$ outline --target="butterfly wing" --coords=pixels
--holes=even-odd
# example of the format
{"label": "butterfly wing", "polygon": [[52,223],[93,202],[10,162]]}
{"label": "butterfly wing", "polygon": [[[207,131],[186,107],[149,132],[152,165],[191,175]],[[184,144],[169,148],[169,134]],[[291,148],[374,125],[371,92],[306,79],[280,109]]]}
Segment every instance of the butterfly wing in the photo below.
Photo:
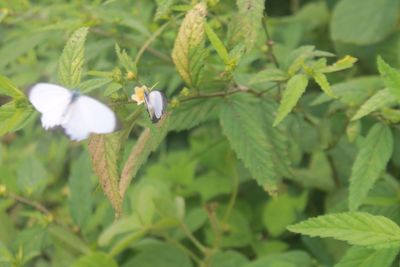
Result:
{"label": "butterfly wing", "polygon": [[154,90],[156,91],[152,91],[148,94],[146,103],[148,107],[149,113],[153,122],[157,122],[161,117],[164,113],[166,108],[166,100],[164,95],[159,91]]}
{"label": "butterfly wing", "polygon": [[90,133],[103,134],[110,133],[116,130],[117,126],[117,119],[113,111],[108,107],[102,103],[90,97],[84,96],[79,96],[76,101],[73,102],[70,107],[68,113],[61,126],[65,129],[66,134],[73,140],[79,141],[89,137]]}
{"label": "butterfly wing", "polygon": [[60,125],[71,101],[72,95],[71,91],[63,87],[54,84],[44,83],[38,83],[30,89],[28,97],[33,106],[42,114],[41,120],[42,126],[46,129],[59,125]]}

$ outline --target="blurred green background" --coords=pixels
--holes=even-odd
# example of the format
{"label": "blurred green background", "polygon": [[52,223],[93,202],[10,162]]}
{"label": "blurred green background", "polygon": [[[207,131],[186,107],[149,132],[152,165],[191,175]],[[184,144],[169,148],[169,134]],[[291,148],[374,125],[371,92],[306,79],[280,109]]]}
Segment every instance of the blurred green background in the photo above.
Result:
{"label": "blurred green background", "polygon": [[[292,163],[295,176],[280,185],[278,197],[273,198],[253,179],[249,171],[239,159],[222,131],[218,120],[219,108],[214,100],[169,106],[169,112],[180,112],[175,125],[133,179],[124,199],[122,217],[115,222],[113,209],[105,195],[93,170],[86,142],[73,143],[60,131],[46,131],[40,126],[39,114],[35,112],[19,126],[20,130],[4,135],[0,143],[0,266],[58,266],[187,267],[193,266],[248,267],[335,266],[349,246],[342,242],[295,235],[286,230],[286,226],[311,216],[346,210],[348,179],[358,146],[348,141],[346,134],[346,114],[383,86],[377,77],[376,58],[379,53],[392,67],[400,67],[399,0],[266,0],[266,24],[274,44],[273,52],[283,69],[292,63],[290,56],[298,47],[307,45],[335,54],[336,58],[328,58],[330,64],[348,54],[358,58],[358,64],[349,70],[329,75],[333,87],[350,91],[354,88],[368,89],[343,99],[345,103],[334,102],[328,105],[314,81],[301,101],[301,110],[288,119],[286,134],[290,141],[287,157]],[[25,92],[34,84],[41,81],[57,83],[58,62],[68,38],[79,27],[90,27],[85,46],[84,74],[81,85],[89,87],[90,94],[110,104],[122,119],[142,108],[134,104],[118,105],[119,101],[126,101],[139,83],[131,79],[114,50],[117,43],[137,64],[137,73],[141,83],[165,92],[170,101],[181,95],[184,85],[170,56],[184,14],[193,7],[196,1],[175,0],[55,1],[1,0],[0,5],[0,73]],[[268,81],[249,82],[255,75],[273,64],[262,27],[251,50],[242,55],[231,75],[232,81],[261,90],[272,84]],[[375,214],[382,214],[400,223],[398,200],[399,183],[390,174],[396,175],[400,169],[399,144],[396,138],[394,154],[385,178],[379,181],[372,193],[384,200],[384,205],[373,203],[364,209]],[[207,22],[219,36],[229,51],[233,50],[231,26],[239,16],[236,0],[208,0]],[[219,93],[231,81],[225,78],[225,67],[210,43],[206,41],[208,55],[202,91]],[[122,148],[120,170],[145,127],[156,132],[144,111]],[[0,115],[0,133],[6,119],[10,115],[3,111]],[[10,97],[0,95],[0,106],[10,101]],[[308,105],[317,98],[324,105],[316,106]],[[394,138],[400,135],[397,129],[393,129]],[[144,46],[143,56],[136,57]],[[366,119],[367,129],[372,120]]]}

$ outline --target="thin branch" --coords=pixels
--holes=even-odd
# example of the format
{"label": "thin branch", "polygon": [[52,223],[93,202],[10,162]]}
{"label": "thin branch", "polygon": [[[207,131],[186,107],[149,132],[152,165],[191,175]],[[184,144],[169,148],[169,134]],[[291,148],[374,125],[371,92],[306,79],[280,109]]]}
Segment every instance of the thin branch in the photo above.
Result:
{"label": "thin branch", "polygon": [[266,43],[268,47],[268,51],[267,54],[268,56],[272,61],[276,67],[276,68],[280,68],[280,65],[275,55],[273,50],[274,48],[274,42],[272,39],[268,29],[267,22],[267,14],[265,13],[262,23],[263,28],[266,35],[267,41]]}
{"label": "thin branch", "polygon": [[145,42],[138,52],[135,59],[135,65],[137,66],[144,52],[149,49],[149,47],[155,40],[166,28],[170,23],[171,22],[167,22],[151,35],[149,39]]}
{"label": "thin branch", "polygon": [[20,196],[10,192],[8,192],[7,195],[11,198],[20,203],[30,206],[39,211],[47,215],[51,215],[51,213],[46,207],[39,203],[28,199],[24,197]]}

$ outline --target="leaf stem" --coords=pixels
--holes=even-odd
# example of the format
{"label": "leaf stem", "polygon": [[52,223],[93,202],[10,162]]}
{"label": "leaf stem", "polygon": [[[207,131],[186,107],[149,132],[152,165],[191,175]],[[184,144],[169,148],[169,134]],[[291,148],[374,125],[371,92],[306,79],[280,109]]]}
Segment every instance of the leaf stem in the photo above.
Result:
{"label": "leaf stem", "polygon": [[200,241],[193,235],[187,225],[182,221],[180,222],[180,226],[182,230],[192,243],[204,254],[206,253],[207,249],[206,247],[202,245]]}
{"label": "leaf stem", "polygon": [[274,53],[274,42],[272,39],[268,29],[267,22],[267,14],[265,13],[263,18],[262,25],[267,39],[266,43],[268,47],[267,55],[272,61],[276,67],[276,68],[280,68],[280,65]]}
{"label": "leaf stem", "polygon": [[155,40],[166,28],[170,23],[170,21],[169,21],[163,25],[156,31],[152,34],[148,40],[144,43],[140,49],[137,54],[134,62],[136,66],[138,65],[141,58],[143,54]]}
{"label": "leaf stem", "polygon": [[46,207],[41,204],[37,202],[32,201],[26,198],[15,194],[10,192],[8,192],[7,195],[14,200],[23,204],[30,206],[39,211],[47,215],[51,215],[51,213]]}

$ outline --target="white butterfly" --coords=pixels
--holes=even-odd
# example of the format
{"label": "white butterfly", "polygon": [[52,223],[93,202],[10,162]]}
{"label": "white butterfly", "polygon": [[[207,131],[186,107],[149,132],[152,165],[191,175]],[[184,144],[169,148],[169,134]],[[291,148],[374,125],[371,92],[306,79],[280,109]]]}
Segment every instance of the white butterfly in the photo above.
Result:
{"label": "white butterfly", "polygon": [[160,120],[161,117],[165,112],[167,105],[167,101],[163,93],[159,91],[155,90],[148,92],[144,92],[144,98],[147,110],[149,114],[152,121],[152,122],[156,122]]}
{"label": "white butterfly", "polygon": [[77,91],[72,91],[58,85],[46,83],[39,83],[32,87],[29,93],[29,99],[33,106],[42,114],[41,118],[42,126],[46,129],[52,128],[58,126],[64,128],[66,134],[73,140],[79,141],[88,138],[90,133],[101,134],[111,133],[117,129],[117,118],[113,111],[108,107],[102,103],[90,97],[82,95]]}

